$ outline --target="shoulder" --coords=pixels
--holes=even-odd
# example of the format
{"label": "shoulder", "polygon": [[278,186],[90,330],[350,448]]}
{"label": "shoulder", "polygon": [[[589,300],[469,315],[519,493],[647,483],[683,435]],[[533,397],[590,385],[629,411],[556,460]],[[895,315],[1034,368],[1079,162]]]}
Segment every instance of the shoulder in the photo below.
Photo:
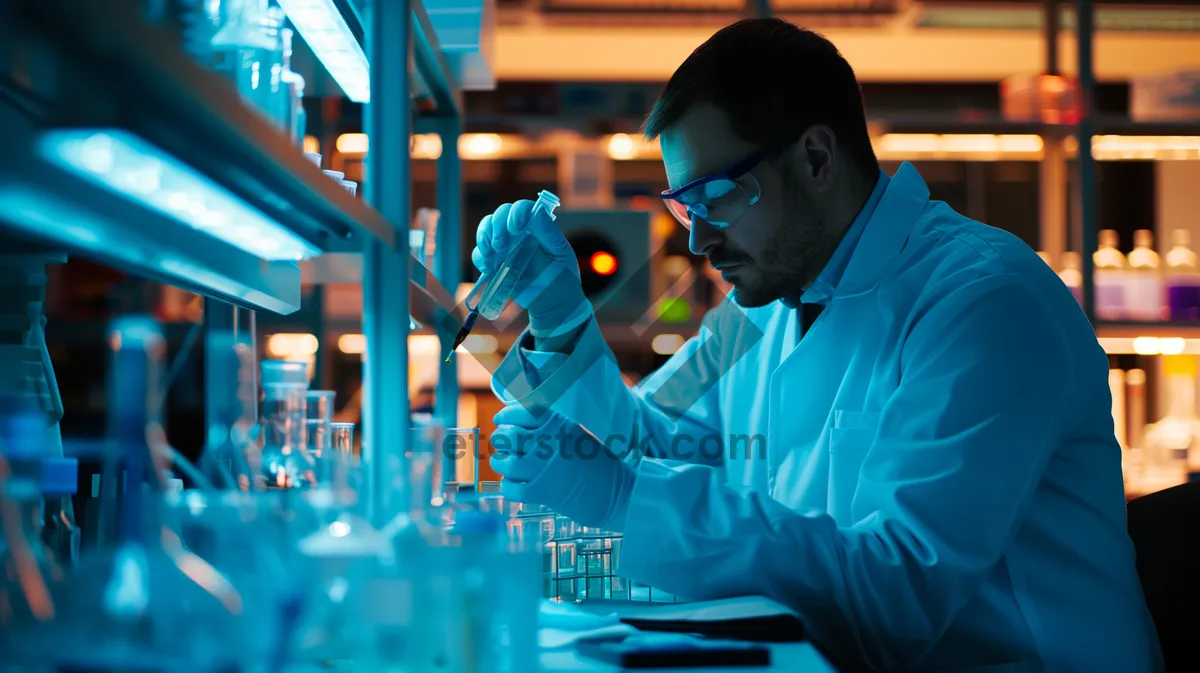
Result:
{"label": "shoulder", "polygon": [[905,249],[905,260],[892,280],[914,297],[914,310],[929,310],[931,304],[950,299],[965,300],[977,293],[997,301],[1004,297],[1015,298],[1030,294],[1036,298],[1028,309],[1041,309],[1048,313],[1079,312],[1078,306],[1055,272],[1049,268],[1029,245],[1011,233],[964,217],[943,203],[935,201],[915,226]]}

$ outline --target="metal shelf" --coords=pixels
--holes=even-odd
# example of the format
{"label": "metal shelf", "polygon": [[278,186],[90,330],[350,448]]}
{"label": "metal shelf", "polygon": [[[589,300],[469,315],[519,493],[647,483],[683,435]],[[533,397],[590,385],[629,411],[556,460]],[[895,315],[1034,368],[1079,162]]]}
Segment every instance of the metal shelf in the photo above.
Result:
{"label": "metal shelf", "polygon": [[[36,146],[45,132],[64,128],[126,132],[183,164],[276,223],[319,252],[360,251],[368,239],[395,250],[398,227],[322,173],[270,121],[246,105],[228,81],[191,60],[172,30],[149,24],[131,12],[130,3],[59,0],[26,0],[12,5],[12,17],[23,33],[39,41],[59,78],[58,83],[22,93],[40,105],[23,105],[0,114],[8,122],[0,132],[9,148],[4,166],[8,205],[22,199],[28,204],[54,204],[57,208],[28,213],[17,228],[24,234],[130,271],[251,308],[289,314],[299,307],[299,272],[294,262],[265,262],[235,246],[82,180],[40,155]],[[431,115],[453,117],[461,111],[461,96],[422,5],[412,1],[416,105]],[[46,226],[48,218],[71,219],[74,227]],[[9,207],[9,220],[20,220]],[[96,236],[77,235],[91,229]]]}
{"label": "metal shelf", "polygon": [[461,88],[445,57],[427,12],[420,0],[409,0],[413,16],[413,57],[416,80],[421,94],[418,99],[418,111],[426,115],[442,117],[459,117],[463,113]]}
{"label": "metal shelf", "polygon": [[1097,321],[1094,326],[1098,338],[1121,339],[1133,339],[1141,337],[1200,339],[1200,322],[1187,321],[1171,322],[1173,321],[1149,322],[1125,321]]}
{"label": "metal shelf", "polygon": [[[870,119],[872,127],[880,132],[896,133],[943,134],[995,134],[1056,135],[1065,136],[1075,131],[1075,125],[1059,125],[1034,122],[1017,122],[1006,120],[992,113],[967,117],[955,114],[913,114],[893,113]],[[1093,120],[1095,135],[1159,136],[1189,136],[1200,135],[1200,122],[1141,122],[1118,116],[1100,116]]]}

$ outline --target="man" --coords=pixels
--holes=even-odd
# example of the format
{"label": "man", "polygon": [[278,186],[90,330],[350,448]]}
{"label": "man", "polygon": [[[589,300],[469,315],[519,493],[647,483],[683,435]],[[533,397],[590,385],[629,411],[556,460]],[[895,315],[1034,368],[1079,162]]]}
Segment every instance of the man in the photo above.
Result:
{"label": "man", "polygon": [[733,299],[707,317],[705,328],[635,391],[626,387],[578,286],[574,257],[549,218],[531,214],[528,202],[503,207],[480,224],[474,260],[481,269],[492,269],[515,236],[529,230],[547,251],[518,301],[529,311],[530,330],[497,371],[497,392],[509,405],[498,415],[493,464],[514,499],[545,504],[587,524],[624,531],[621,574],[692,599],[764,594],[797,610],[814,642],[846,669],[989,671],[1156,671],[1161,667],[1156,637],[1139,586],[1125,523],[1120,457],[1111,419],[1106,357],[1069,291],[1024,243],[1004,232],[973,222],[935,200],[912,165],[884,175],[871,149],[859,88],[850,67],[826,39],[778,20],[747,20],[716,33],[678,68],[648,118],[646,135],[659,138],[671,190],[663,194],[669,208],[690,231],[692,252],[705,255],[734,287]]}

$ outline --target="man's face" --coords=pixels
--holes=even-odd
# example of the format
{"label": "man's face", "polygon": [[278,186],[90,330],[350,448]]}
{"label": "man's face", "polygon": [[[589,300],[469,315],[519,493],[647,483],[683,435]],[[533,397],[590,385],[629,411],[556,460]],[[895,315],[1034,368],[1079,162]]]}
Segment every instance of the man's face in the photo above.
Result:
{"label": "man's face", "polygon": [[[825,250],[826,228],[822,212],[827,190],[815,188],[802,172],[809,166],[801,141],[785,151],[783,160],[761,162],[737,181],[751,194],[758,192],[759,199],[726,228],[720,229],[699,218],[693,218],[689,244],[692,253],[705,255],[734,288],[734,298],[740,306],[757,307],[787,296],[797,297],[812,282],[828,254]],[[722,171],[761,149],[738,138],[731,129],[724,113],[712,105],[697,105],[660,135],[660,144],[670,188],[675,189],[695,179]]]}

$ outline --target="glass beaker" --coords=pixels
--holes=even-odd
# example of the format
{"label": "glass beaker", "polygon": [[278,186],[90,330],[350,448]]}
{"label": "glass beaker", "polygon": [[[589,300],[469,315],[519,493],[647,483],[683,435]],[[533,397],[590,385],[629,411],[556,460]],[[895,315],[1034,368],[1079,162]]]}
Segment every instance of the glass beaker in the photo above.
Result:
{"label": "glass beaker", "polygon": [[307,389],[308,381],[308,366],[306,362],[299,361],[265,360],[261,362],[262,380],[262,385],[277,383],[296,383],[303,384]]}
{"label": "glass beaker", "polygon": [[258,472],[266,487],[289,488],[299,487],[312,482],[312,465],[306,449],[306,385],[301,383],[264,383],[264,399],[261,424],[262,438],[261,466]]}
{"label": "glass beaker", "polygon": [[444,453],[444,459],[449,465],[447,479],[456,483],[476,485],[478,470],[476,464],[479,458],[479,442],[480,430],[476,426],[466,428],[450,428],[446,430]]}
{"label": "glass beaker", "polygon": [[435,509],[439,509],[445,504],[444,491],[444,445],[445,429],[433,424],[422,424],[412,429],[410,435],[406,484],[409,491],[409,514],[416,520],[431,521]]}

